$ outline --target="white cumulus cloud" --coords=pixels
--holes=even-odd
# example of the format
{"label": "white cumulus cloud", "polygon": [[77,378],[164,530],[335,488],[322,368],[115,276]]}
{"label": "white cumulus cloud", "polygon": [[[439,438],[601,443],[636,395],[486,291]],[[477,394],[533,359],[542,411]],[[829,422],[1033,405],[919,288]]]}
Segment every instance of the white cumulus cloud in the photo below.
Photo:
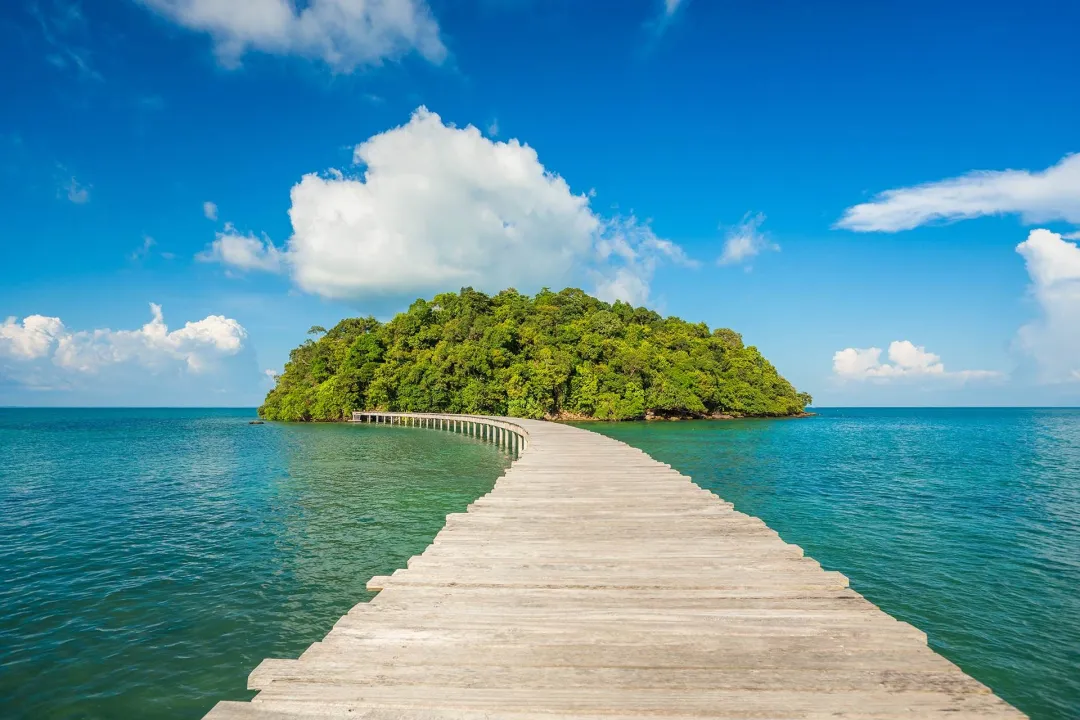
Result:
{"label": "white cumulus cloud", "polygon": [[30,360],[42,357],[48,354],[54,346],[58,338],[65,332],[64,327],[59,318],[32,315],[24,318],[21,324],[13,317],[9,317],[0,327],[0,355],[23,360]]}
{"label": "white cumulus cloud", "polygon": [[274,273],[282,271],[284,254],[266,237],[259,238],[252,234],[241,235],[231,223],[226,223],[225,229],[217,233],[215,239],[207,249],[196,255],[196,259],[205,262],[216,262],[245,271],[257,270]]}
{"label": "white cumulus cloud", "polygon": [[212,221],[216,221],[218,218],[218,206],[213,202],[207,201],[203,203],[203,213],[206,218]]}
{"label": "white cumulus cloud", "polygon": [[[356,178],[337,173],[307,175],[292,190],[290,215],[293,231],[286,253],[294,281],[303,290],[335,299],[369,294],[438,291],[468,286],[491,291],[513,286],[523,291],[592,277],[603,295],[640,303],[647,295],[649,280],[660,262],[688,262],[679,246],[657,237],[648,226],[631,217],[604,218],[593,211],[587,194],[574,194],[563,178],[544,167],[534,149],[514,139],[503,142],[487,138],[474,126],[459,128],[446,124],[434,113],[419,107],[407,124],[374,136],[354,148],[354,162],[364,170]],[[248,256],[272,255],[272,246],[247,243]],[[231,261],[222,247],[214,256],[227,264],[242,266],[237,252]]]}
{"label": "white cumulus cloud", "polygon": [[1060,220],[1080,224],[1080,153],[1066,156],[1055,165],[1042,171],[1014,170],[973,172],[955,178],[885,191],[868,202],[848,208],[836,227],[857,231],[873,231],[892,232],[911,229],[934,221],[952,221],[991,215],[1019,213],[1027,224]]}
{"label": "white cumulus cloud", "polygon": [[729,230],[726,236],[721,256],[716,260],[719,265],[727,265],[744,263],[764,251],[779,251],[780,247],[770,240],[760,229],[765,219],[764,214],[760,213],[753,214],[747,213],[739,224]]}
{"label": "white cumulus cloud", "polygon": [[1067,241],[1063,236],[1045,229],[1036,229],[1015,249],[1024,257],[1031,282],[1030,291],[1039,306],[1040,316],[1020,329],[1018,339],[1020,347],[1034,358],[1039,367],[1041,379],[1046,382],[1074,381],[1080,379],[1080,250],[1076,243]]}
{"label": "white cumulus cloud", "polygon": [[121,366],[137,366],[154,371],[176,369],[198,374],[213,368],[219,359],[240,353],[248,334],[236,320],[217,315],[212,315],[172,331],[166,326],[160,305],[151,304],[152,320],[137,330],[100,329],[85,331],[70,331],[59,318],[31,315],[19,322],[13,316],[0,325],[0,374],[16,381],[58,375],[94,375],[105,370]]}
{"label": "white cumulus cloud", "polygon": [[437,24],[425,0],[311,0],[301,4],[288,0],[139,0],[145,5],[177,24],[192,30],[208,33],[213,39],[218,60],[226,66],[235,66],[248,50],[321,59],[336,71],[345,72],[399,58],[414,51],[433,62],[441,62],[446,55]]}
{"label": "white cumulus cloud", "polygon": [[995,371],[973,370],[947,371],[939,356],[905,340],[891,342],[888,351],[888,363],[881,361],[882,349],[876,347],[864,348],[848,348],[835,352],[833,359],[833,368],[835,375],[842,379],[885,381],[900,378],[947,378],[959,380],[970,380],[998,378],[1002,375]]}

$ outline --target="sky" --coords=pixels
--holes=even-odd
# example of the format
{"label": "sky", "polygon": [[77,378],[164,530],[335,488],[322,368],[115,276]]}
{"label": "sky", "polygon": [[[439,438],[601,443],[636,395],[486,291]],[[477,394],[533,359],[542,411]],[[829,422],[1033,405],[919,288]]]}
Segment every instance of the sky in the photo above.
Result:
{"label": "sky", "polygon": [[11,0],[0,12],[0,405],[257,406],[308,328],[363,314],[388,319],[415,299],[470,286],[487,291],[572,287],[740,333],[819,406],[1080,405],[1080,165],[1080,48],[1075,41],[1080,5],[1066,0],[907,2],[639,0],[128,0]]}

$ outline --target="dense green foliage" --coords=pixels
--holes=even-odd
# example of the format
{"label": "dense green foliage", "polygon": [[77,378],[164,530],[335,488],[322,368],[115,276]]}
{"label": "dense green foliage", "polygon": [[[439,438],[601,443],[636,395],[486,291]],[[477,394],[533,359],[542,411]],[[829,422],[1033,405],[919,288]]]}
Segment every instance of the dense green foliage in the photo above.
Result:
{"label": "dense green foliage", "polygon": [[345,319],[328,331],[315,325],[308,333],[318,336],[290,352],[290,360],[259,412],[270,420],[340,420],[361,409],[492,414],[525,417],[579,417],[619,420],[659,416],[703,417],[716,415],[777,416],[799,414],[811,398],[795,390],[753,346],[745,346],[737,332],[690,323],[620,302],[610,305],[573,288],[556,293],[545,290],[531,298],[509,289],[491,297],[468,288],[436,296],[433,301],[418,300],[385,325],[370,317]]}

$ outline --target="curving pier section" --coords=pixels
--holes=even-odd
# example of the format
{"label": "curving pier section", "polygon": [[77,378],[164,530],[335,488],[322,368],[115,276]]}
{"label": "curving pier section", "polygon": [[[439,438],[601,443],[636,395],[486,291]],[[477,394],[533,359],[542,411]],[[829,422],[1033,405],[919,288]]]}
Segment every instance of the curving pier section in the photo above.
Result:
{"label": "curving pier section", "polygon": [[506,449],[517,456],[528,446],[528,433],[518,419],[459,414],[381,412],[358,412],[352,412],[352,422],[364,422],[397,425],[454,432],[492,442]]}
{"label": "curving pier section", "polygon": [[221,702],[206,716],[214,720],[331,718],[441,720],[512,719],[640,720],[644,718],[1020,718],[1024,716],[928,647],[924,633],[887,615],[850,588],[844,575],[826,571],[758,519],[742,513],[671,468],[616,440],[565,425],[509,418],[408,413],[357,413],[353,420],[464,432],[507,446],[518,458],[492,490],[448,522],[426,550],[390,576],[372,578],[369,587],[380,594],[344,615],[329,634],[294,660],[265,659],[250,675],[249,686],[260,691],[251,702]]}

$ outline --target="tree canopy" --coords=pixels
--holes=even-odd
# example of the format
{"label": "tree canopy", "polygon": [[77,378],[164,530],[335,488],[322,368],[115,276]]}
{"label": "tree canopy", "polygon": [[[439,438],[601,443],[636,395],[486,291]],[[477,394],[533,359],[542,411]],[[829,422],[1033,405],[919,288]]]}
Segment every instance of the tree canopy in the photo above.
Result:
{"label": "tree canopy", "polygon": [[369,317],[344,319],[327,332],[317,326],[308,331],[319,337],[297,346],[258,413],[267,420],[328,421],[347,419],[353,410],[373,410],[486,414],[534,418],[582,418],[628,420],[650,417],[781,416],[800,414],[812,398],[796,391],[754,347],[744,345],[740,334],[729,329],[713,329],[622,302],[608,304],[574,288],[553,292],[545,289],[532,298],[509,288],[492,297],[466,287],[458,293],[439,294],[431,301],[420,299],[386,324]]}

